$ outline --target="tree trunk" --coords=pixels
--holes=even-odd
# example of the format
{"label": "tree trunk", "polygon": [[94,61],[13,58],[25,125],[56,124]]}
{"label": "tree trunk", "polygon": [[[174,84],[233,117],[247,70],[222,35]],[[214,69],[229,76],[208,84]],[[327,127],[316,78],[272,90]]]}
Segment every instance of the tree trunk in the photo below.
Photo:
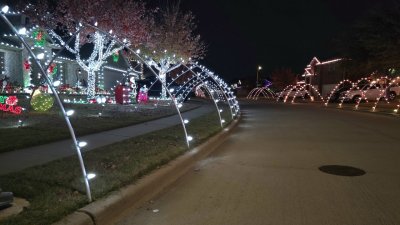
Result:
{"label": "tree trunk", "polygon": [[91,70],[88,71],[88,75],[87,90],[87,99],[94,99],[95,97],[96,92],[95,91],[95,85],[96,75],[95,71]]}
{"label": "tree trunk", "polygon": [[161,99],[166,99],[167,97],[166,82],[166,72],[164,71],[160,71],[159,77],[160,79],[161,84],[162,82],[161,93]]}

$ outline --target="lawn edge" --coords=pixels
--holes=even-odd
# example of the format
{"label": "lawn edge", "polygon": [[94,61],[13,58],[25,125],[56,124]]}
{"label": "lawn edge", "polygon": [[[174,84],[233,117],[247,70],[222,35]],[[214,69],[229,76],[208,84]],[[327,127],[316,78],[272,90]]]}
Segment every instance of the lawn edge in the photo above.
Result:
{"label": "lawn edge", "polygon": [[199,160],[205,157],[211,153],[224,142],[241,120],[241,116],[231,122],[229,126],[210,138],[200,145],[192,149],[158,169],[143,177],[134,184],[129,185],[111,193],[106,197],[98,200],[78,210],[52,225],[102,225],[111,224],[123,215],[128,210],[136,209],[160,193],[189,171],[195,164]]}

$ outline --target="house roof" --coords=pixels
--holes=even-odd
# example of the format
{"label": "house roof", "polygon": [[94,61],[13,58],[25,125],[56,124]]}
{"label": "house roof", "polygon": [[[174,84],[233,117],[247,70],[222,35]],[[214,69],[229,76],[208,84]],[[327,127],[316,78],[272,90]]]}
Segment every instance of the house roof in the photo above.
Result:
{"label": "house roof", "polygon": [[304,77],[311,76],[315,75],[315,70],[317,66],[325,65],[329,64],[336,63],[343,60],[342,58],[335,59],[326,61],[322,61],[322,62],[316,57],[315,56],[307,66],[303,75],[302,76]]}

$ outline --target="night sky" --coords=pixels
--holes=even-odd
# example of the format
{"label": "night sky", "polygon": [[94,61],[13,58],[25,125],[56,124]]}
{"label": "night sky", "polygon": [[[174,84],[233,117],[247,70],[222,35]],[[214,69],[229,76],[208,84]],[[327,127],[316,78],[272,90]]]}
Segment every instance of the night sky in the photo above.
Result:
{"label": "night sky", "polygon": [[263,66],[262,75],[266,76],[275,69],[284,67],[290,68],[296,73],[301,74],[304,68],[315,55],[322,60],[338,57],[332,41],[349,28],[368,12],[390,1],[382,0],[309,0],[305,1],[289,0],[274,1],[270,0],[244,0],[240,1],[222,0],[181,0],[182,8],[190,10],[195,14],[198,21],[198,31],[208,46],[208,53],[202,63],[229,81],[235,78],[247,78],[255,80],[257,64]]}
{"label": "night sky", "polygon": [[[369,12],[378,8],[389,5],[393,0],[307,0],[303,1],[295,0],[180,0],[183,10],[190,10],[196,15],[198,27],[197,33],[201,35],[207,46],[208,51],[206,57],[200,62],[224,78],[229,82],[235,79],[244,79],[255,80],[257,67],[260,64],[263,68],[260,75],[266,78],[274,70],[280,68],[290,68],[297,74],[302,74],[305,67],[311,60],[315,56],[322,60],[327,60],[340,57],[335,49],[334,40]],[[151,8],[156,6],[163,7],[167,2],[171,2],[175,0],[144,0]]]}

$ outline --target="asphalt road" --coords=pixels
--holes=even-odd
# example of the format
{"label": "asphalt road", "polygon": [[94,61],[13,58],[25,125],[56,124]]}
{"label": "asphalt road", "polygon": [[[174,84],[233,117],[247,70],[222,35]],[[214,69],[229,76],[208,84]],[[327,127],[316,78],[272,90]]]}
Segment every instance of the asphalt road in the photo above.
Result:
{"label": "asphalt road", "polygon": [[[393,225],[400,225],[400,119],[388,116],[337,110],[305,105],[264,104],[242,103],[243,119],[234,133],[214,154],[199,162],[195,169],[184,176],[170,189],[142,207],[129,213],[116,224],[120,225],[268,225],[298,225]],[[321,172],[318,168],[324,165],[342,165],[355,167],[366,171],[366,175],[353,177],[333,175]]]}

